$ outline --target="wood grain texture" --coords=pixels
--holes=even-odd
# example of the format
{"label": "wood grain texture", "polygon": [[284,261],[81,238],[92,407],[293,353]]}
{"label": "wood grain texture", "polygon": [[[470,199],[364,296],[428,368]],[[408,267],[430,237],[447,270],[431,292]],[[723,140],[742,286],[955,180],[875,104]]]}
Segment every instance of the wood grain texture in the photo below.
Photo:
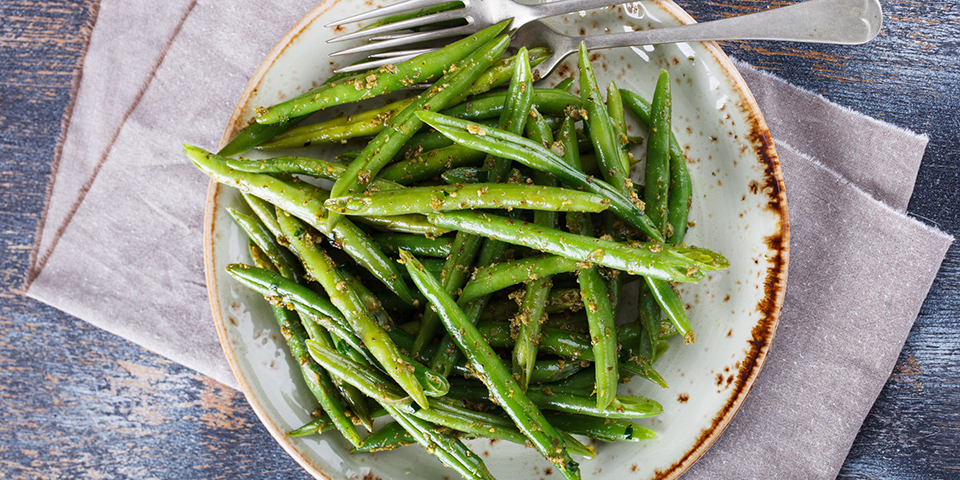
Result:
{"label": "wood grain texture", "polygon": [[[0,478],[278,478],[308,478],[263,429],[241,395],[132,344],[49,307],[12,293],[22,282],[42,207],[61,121],[83,45],[83,27],[93,11],[93,0],[4,0],[0,4],[0,286]],[[854,110],[930,136],[908,213],[957,236],[960,230],[960,3],[942,1],[884,1],[885,26],[879,38],[864,47],[847,47],[759,42],[724,42],[729,53]],[[952,246],[892,374],[858,436],[840,474],[841,478],[957,478],[960,470],[960,247]],[[791,3],[742,0],[703,2],[683,0],[678,2],[700,21]]]}

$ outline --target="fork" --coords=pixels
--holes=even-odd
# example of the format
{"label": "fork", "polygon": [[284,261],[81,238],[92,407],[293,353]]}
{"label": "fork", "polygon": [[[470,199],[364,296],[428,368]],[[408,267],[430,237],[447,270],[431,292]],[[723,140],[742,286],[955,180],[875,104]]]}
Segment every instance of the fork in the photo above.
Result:
{"label": "fork", "polygon": [[[512,35],[511,48],[528,47],[547,47],[553,54],[538,67],[544,77],[566,57],[577,50],[582,41],[589,50],[631,46],[686,42],[729,40],[763,40],[814,43],[845,44],[849,45],[866,43],[878,34],[882,24],[882,11],[879,0],[808,0],[793,5],[740,16],[680,26],[591,36],[570,36],[559,33],[541,22],[534,21],[519,27]],[[370,68],[411,58],[427,50],[408,50],[368,55],[374,61],[340,69],[346,71]],[[401,40],[409,36],[403,36],[392,40]]]}
{"label": "fork", "polygon": [[[539,4],[524,4],[511,0],[461,0],[437,6],[437,0],[408,0],[345,18],[324,26],[329,27],[394,15],[416,15],[417,10],[432,7],[441,11],[372,27],[328,40],[328,43],[341,42],[358,38],[380,35],[364,45],[335,52],[329,56],[345,55],[412,44],[456,36],[464,36],[512,18],[511,28],[516,29],[535,20],[567,13],[621,4],[624,0],[561,0]],[[460,25],[409,34],[381,36],[387,33],[458,20],[465,21],[467,25]],[[464,4],[461,8],[453,8],[458,3]],[[449,9],[442,6],[449,5]]]}

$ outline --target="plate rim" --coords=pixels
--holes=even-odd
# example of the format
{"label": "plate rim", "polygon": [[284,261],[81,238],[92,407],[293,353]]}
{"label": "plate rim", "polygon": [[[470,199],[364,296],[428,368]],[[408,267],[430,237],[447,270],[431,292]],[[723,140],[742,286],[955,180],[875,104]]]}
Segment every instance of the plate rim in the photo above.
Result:
{"label": "plate rim", "polygon": [[[716,42],[698,42],[715,58],[732,85],[740,91],[747,105],[741,105],[747,117],[756,122],[752,130],[756,136],[751,143],[760,145],[758,155],[766,166],[766,187],[771,189],[771,206],[780,217],[780,238],[768,237],[768,241],[777,253],[764,281],[765,290],[764,299],[761,303],[765,313],[753,330],[754,341],[736,378],[736,392],[715,417],[711,426],[702,431],[693,448],[666,470],[655,471],[655,479],[674,480],[692,466],[719,438],[744,403],[764,364],[775,335],[785,295],[789,263],[790,233],[787,201],[782,171],[777,153],[767,125],[755,99],[736,67]],[[332,480],[306,457],[267,415],[266,409],[254,394],[229,344],[225,323],[220,315],[221,307],[213,261],[214,255],[213,228],[218,212],[216,200],[221,185],[212,179],[208,184],[204,220],[204,268],[207,291],[217,334],[226,359],[244,396],[258,418],[274,439],[298,464],[315,478]],[[266,74],[291,42],[321,14],[342,0],[322,0],[292,26],[264,58],[244,88],[229,118],[218,148],[225,146],[234,135],[252,119],[243,119],[244,106],[255,92]],[[684,9],[670,0],[647,0],[656,4],[682,24],[697,23]]]}

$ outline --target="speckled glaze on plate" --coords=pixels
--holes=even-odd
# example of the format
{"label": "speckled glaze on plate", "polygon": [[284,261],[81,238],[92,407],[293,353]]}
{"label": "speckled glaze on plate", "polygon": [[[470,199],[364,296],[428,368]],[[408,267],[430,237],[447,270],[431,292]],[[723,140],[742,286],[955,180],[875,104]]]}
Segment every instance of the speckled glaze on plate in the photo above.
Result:
{"label": "speckled glaze on plate", "polygon": [[[656,366],[672,388],[663,389],[639,380],[622,387],[621,393],[649,396],[665,406],[662,416],[637,422],[657,431],[660,439],[639,443],[597,444],[597,458],[580,462],[584,478],[609,479],[676,478],[709,448],[732,419],[759,372],[774,335],[786,281],[789,237],[785,194],[777,156],[762,116],[742,79],[720,49],[711,42],[597,51],[592,58],[601,86],[612,80],[649,98],[660,68],[667,68],[673,80],[674,130],[688,157],[695,193],[687,242],[724,253],[731,261],[730,269],[711,274],[701,283],[680,288],[698,337],[695,345],[685,346],[677,338]],[[228,263],[249,262],[245,239],[223,208],[243,204],[237,191],[211,183],[206,213],[205,252],[207,282],[213,313],[226,357],[250,405],[281,446],[310,473],[319,478],[439,479],[457,477],[418,446],[361,456],[349,454],[349,444],[336,433],[290,440],[282,434],[305,423],[316,406],[286,348],[265,300],[235,283],[223,270]],[[321,3],[293,27],[262,63],[240,99],[223,137],[226,141],[251,117],[255,107],[274,103],[317,85],[335,66],[326,55],[333,48],[323,42],[335,34],[322,24],[376,6],[378,0],[329,0]],[[656,0],[549,19],[554,28],[573,34],[592,34],[693,23],[692,19],[673,3]],[[483,457],[493,474],[502,480],[548,477],[550,465],[532,449],[496,441],[478,440],[467,444]],[[544,81],[551,84],[576,71],[574,55]],[[330,158],[331,150],[318,149],[310,153]]]}

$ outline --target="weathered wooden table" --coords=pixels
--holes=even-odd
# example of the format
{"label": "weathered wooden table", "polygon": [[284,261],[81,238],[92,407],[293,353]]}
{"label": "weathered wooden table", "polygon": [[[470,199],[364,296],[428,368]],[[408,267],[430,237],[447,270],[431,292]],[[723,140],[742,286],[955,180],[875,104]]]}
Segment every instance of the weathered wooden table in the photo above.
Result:
{"label": "weathered wooden table", "polygon": [[[238,393],[126,341],[12,291],[22,283],[44,199],[56,142],[83,45],[83,31],[93,12],[93,0],[0,0],[0,291],[0,478],[307,478],[306,474],[276,445]],[[881,35],[868,45],[854,48],[789,44],[725,42],[723,47],[729,53],[858,112],[931,136],[908,213],[957,236],[960,232],[960,1],[884,1],[885,25]],[[960,247],[952,246],[893,373],[862,428],[839,476],[845,478],[960,478]],[[772,3],[747,0],[700,2],[685,0],[679,2],[699,21],[766,8]]]}

